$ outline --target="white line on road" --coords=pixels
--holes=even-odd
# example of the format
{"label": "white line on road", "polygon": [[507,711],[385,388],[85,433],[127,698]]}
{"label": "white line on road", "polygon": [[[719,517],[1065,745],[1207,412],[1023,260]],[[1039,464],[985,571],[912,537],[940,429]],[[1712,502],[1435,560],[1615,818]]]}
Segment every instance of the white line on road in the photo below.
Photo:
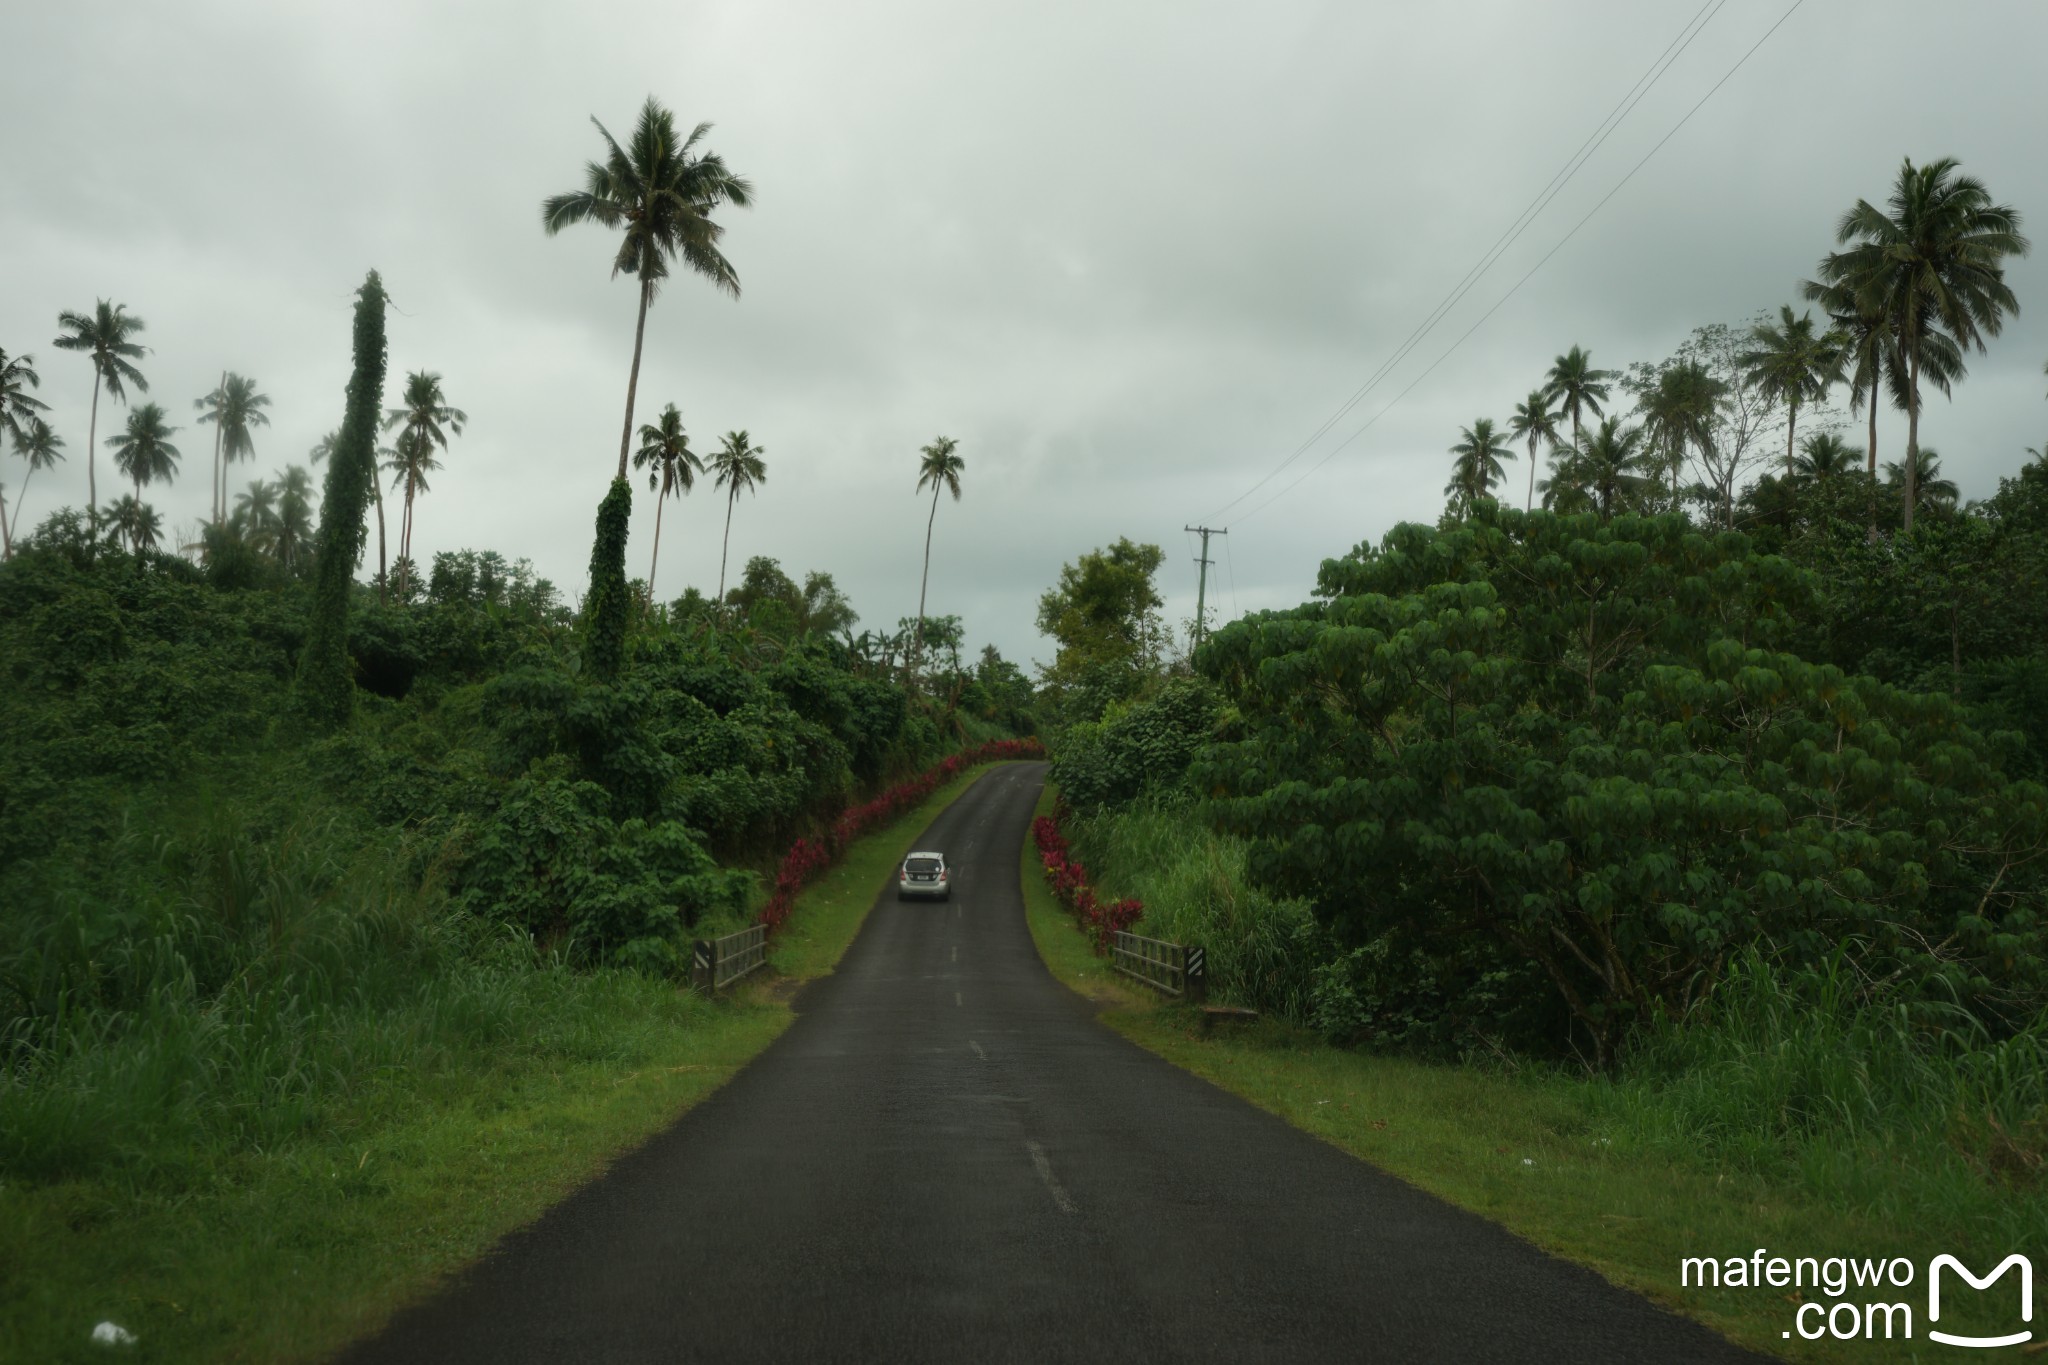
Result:
{"label": "white line on road", "polygon": [[956,992],[956,1007],[960,1007],[962,1004],[962,1000],[961,993]]}
{"label": "white line on road", "polygon": [[957,964],[958,960],[958,948],[955,944],[952,949],[952,962]]}
{"label": "white line on road", "polygon": [[977,1041],[970,1039],[970,1046],[979,1058],[985,1062],[987,1059],[987,1054]]}
{"label": "white line on road", "polygon": [[1027,1141],[1026,1145],[1035,1168],[1061,1212],[1072,1215],[1076,1210],[1072,1200],[1053,1174],[1048,1160],[1041,1146],[1036,1141]]}

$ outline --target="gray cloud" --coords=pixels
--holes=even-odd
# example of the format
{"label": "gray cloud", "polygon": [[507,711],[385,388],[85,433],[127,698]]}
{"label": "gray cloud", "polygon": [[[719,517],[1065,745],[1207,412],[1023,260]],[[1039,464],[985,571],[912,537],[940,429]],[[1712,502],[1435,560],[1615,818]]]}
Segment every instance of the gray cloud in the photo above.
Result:
{"label": "gray cloud", "polygon": [[[941,431],[962,439],[967,498],[939,510],[931,599],[1013,656],[1043,655],[1032,608],[1063,560],[1126,533],[1167,547],[1173,613],[1192,614],[1195,576],[1182,525],[1216,511],[1299,445],[1455,283],[1695,11],[1696,4],[1535,6],[1502,2],[1421,7],[1161,5],[184,5],[120,13],[52,5],[10,17],[7,174],[0,178],[0,348],[35,353],[71,461],[30,487],[28,520],[84,497],[85,364],[50,347],[57,311],[113,297],[148,319],[152,392],[185,428],[186,474],[153,501],[187,527],[204,510],[207,444],[189,405],[227,367],[254,374],[276,402],[253,472],[272,476],[339,421],[351,288],[375,265],[392,289],[392,373],[431,367],[473,419],[419,513],[418,548],[488,547],[529,558],[572,593],[582,586],[594,508],[615,457],[634,309],[630,284],[607,279],[610,241],[596,228],[542,236],[539,199],[574,184],[598,145],[589,114],[622,133],[646,93],[716,127],[708,141],[759,186],[759,207],[727,216],[742,300],[678,278],[650,315],[640,413],[676,401],[700,447],[743,425],[768,449],[769,485],[735,511],[732,553],[834,571],[870,625],[915,611],[924,517],[913,491],[917,447]],[[1583,343],[1603,365],[1667,355],[1692,327],[1788,302],[1855,196],[1881,197],[1900,158],[1955,154],[2044,234],[2037,57],[2048,43],[2048,12],[2032,3],[1976,4],[1938,33],[1909,5],[1807,2],[1669,144],[1478,332],[1344,452],[1221,542],[1213,599],[1234,610],[1299,601],[1322,558],[1440,507],[1449,441],[1476,415],[1504,416],[1560,350]],[[1294,468],[1305,468],[1408,383],[1561,237],[1785,10],[1780,0],[1731,0],[1543,217],[1391,379]],[[1983,496],[2048,434],[2041,365],[2048,352],[2048,265],[2038,253],[2011,273],[2025,310],[1925,428],[1968,495]],[[663,593],[715,581],[723,506],[704,488],[664,520]]]}

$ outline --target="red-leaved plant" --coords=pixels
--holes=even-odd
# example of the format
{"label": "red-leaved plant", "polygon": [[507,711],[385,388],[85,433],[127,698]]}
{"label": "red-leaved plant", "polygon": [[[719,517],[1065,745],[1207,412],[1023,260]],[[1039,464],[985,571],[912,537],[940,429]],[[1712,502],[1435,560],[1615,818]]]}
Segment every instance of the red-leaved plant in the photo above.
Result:
{"label": "red-leaved plant", "polygon": [[1033,823],[1032,832],[1049,887],[1056,900],[1075,916],[1092,938],[1097,955],[1106,955],[1116,933],[1128,929],[1142,917],[1142,903],[1133,897],[1109,902],[1098,897],[1089,885],[1086,869],[1072,854],[1055,816],[1040,816]]}
{"label": "red-leaved plant", "polygon": [[800,891],[841,859],[850,843],[910,810],[966,769],[991,761],[1045,758],[1044,746],[1036,738],[993,741],[953,755],[919,775],[894,786],[863,804],[846,809],[831,825],[822,840],[798,839],[778,866],[771,895],[757,921],[768,926],[771,934],[786,920]]}

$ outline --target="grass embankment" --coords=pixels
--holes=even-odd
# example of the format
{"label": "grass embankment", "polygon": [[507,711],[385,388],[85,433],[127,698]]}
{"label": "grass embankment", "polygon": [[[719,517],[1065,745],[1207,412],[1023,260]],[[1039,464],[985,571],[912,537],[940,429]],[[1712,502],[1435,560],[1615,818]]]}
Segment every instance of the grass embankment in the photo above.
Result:
{"label": "grass embankment", "polygon": [[[1354,1155],[1760,1351],[1802,1361],[1923,1360],[1950,1350],[1927,1341],[1925,1269],[1936,1253],[1957,1254],[1982,1274],[2015,1249],[2042,1263],[2042,1193],[1975,1170],[1952,1150],[1944,1161],[1917,1139],[1873,1129],[1833,1141],[1785,1142],[1766,1152],[1752,1134],[1783,1115],[1744,1115],[1741,1107],[1812,1104],[1811,1095],[1731,1092],[1719,1077],[1701,1078],[1711,1097],[1684,1078],[1590,1080],[1545,1067],[1439,1065],[1336,1048],[1313,1032],[1270,1018],[1200,1037],[1194,1014],[1116,976],[1052,898],[1028,840],[1020,865],[1031,932],[1054,976],[1101,1004],[1103,1021],[1140,1045]],[[1908,1257],[1917,1269],[1910,1287],[1848,1292],[1848,1302],[1902,1302],[1912,1307],[1913,1340],[1867,1341],[1801,1341],[1794,1326],[1800,1302],[1838,1303],[1815,1288],[1683,1289],[1678,1271],[1685,1256],[1747,1257],[1760,1246],[1774,1256]],[[1982,1296],[1948,1284],[1940,1326],[1949,1332],[2011,1332],[2016,1289],[2008,1282]],[[1729,1133],[1688,1146],[1684,1135],[1703,1132],[1707,1121],[1685,1109],[1721,1103]],[[1816,1050],[1854,1039],[1815,1037]],[[1048,814],[1055,798],[1049,788],[1038,810]]]}
{"label": "grass embankment", "polygon": [[[287,933],[297,985],[231,1009],[165,1010],[155,1029],[131,1029],[105,1049],[54,1060],[65,1082],[5,1097],[16,1171],[0,1188],[0,1361],[104,1360],[87,1335],[109,1319],[141,1338],[130,1358],[155,1362],[316,1359],[372,1327],[669,1124],[767,1046],[794,1017],[766,982],[714,1003],[629,971],[578,972],[534,959],[530,943],[468,941],[465,926],[429,915],[423,897],[379,894],[366,857],[346,897],[272,895],[260,934]],[[973,769],[876,834],[803,894],[770,959],[780,972],[799,979],[828,973],[850,943],[902,845],[985,769]],[[335,999],[320,999],[321,981],[349,979],[320,959],[339,952],[388,956],[392,991],[355,981]],[[45,1161],[47,1177],[23,1179],[22,1155]]]}

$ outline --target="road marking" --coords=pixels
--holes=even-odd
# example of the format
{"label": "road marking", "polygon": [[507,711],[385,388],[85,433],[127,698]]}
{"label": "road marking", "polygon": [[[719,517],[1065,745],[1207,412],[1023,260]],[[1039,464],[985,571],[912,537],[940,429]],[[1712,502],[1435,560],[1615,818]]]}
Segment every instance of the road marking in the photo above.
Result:
{"label": "road marking", "polygon": [[962,1000],[961,993],[956,992],[956,1007],[962,1007]]}
{"label": "road marking", "polygon": [[970,1046],[979,1058],[985,1062],[987,1059],[987,1054],[977,1041],[970,1039]]}
{"label": "road marking", "polygon": [[1036,1170],[1061,1212],[1071,1215],[1075,1212],[1074,1203],[1053,1174],[1048,1160],[1041,1146],[1036,1141],[1027,1141],[1026,1145]]}
{"label": "road marking", "polygon": [[958,960],[958,948],[955,944],[952,949],[952,962],[957,964]]}

